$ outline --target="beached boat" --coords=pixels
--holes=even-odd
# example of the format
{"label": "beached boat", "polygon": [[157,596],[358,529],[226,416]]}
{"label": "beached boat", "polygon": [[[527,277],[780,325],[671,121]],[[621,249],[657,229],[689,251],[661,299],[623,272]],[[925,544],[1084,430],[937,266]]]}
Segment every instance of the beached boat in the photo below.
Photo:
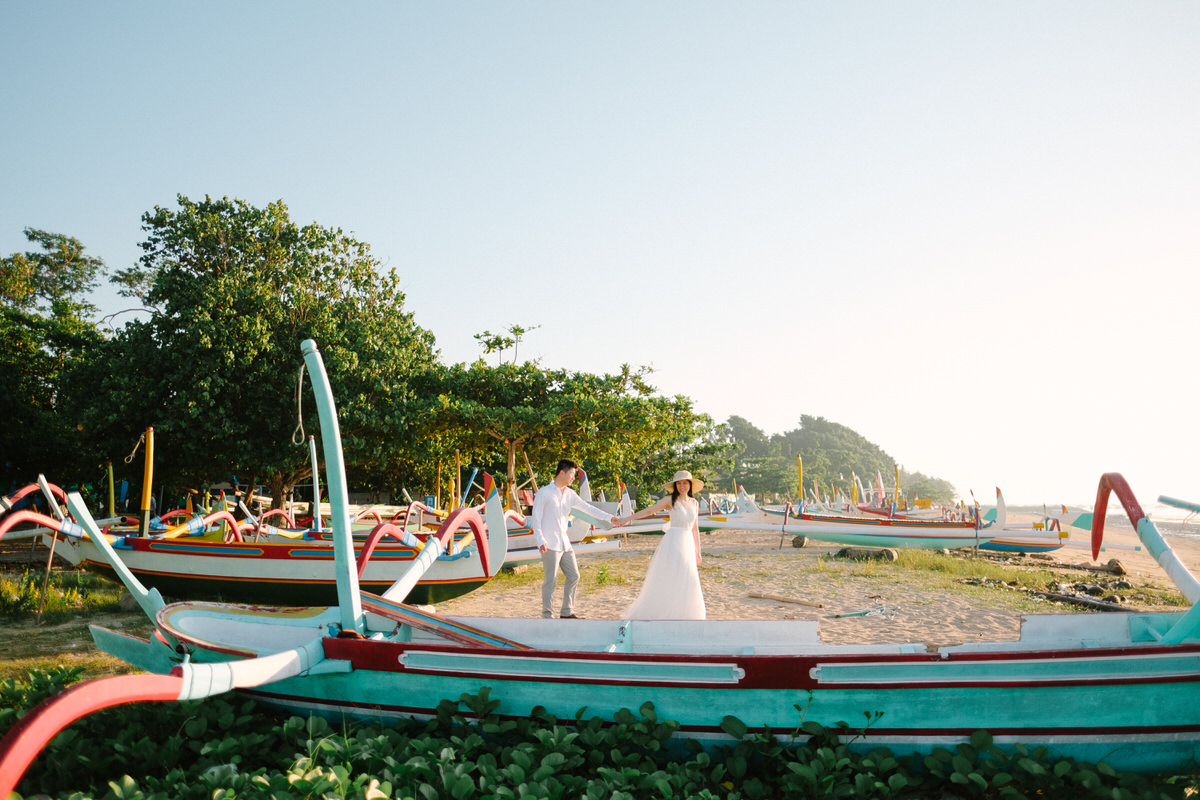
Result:
{"label": "beached boat", "polygon": [[[197,516],[171,533],[158,536],[113,535],[97,531],[95,536],[69,536],[57,545],[56,553],[72,564],[118,582],[120,578],[107,552],[119,551],[123,565],[143,585],[177,599],[216,598],[254,603],[335,605],[338,601],[335,547],[332,541],[293,539],[276,534],[263,541],[243,540],[241,525],[226,512],[216,512],[205,517]],[[442,551],[404,600],[411,603],[433,604],[466,594],[490,580],[507,558],[508,536],[485,536],[486,525],[476,508],[463,508],[444,516],[439,529],[418,535],[388,522],[375,524],[368,533],[354,539],[354,563],[362,588],[379,593],[391,587],[430,542],[442,541]],[[212,528],[223,517],[234,537],[229,541],[185,535],[189,526],[198,533]],[[495,529],[505,530],[500,506],[486,511]],[[108,547],[100,546],[98,538],[103,537]],[[491,476],[484,477],[490,487]]]}
{"label": "beached boat", "polygon": [[995,533],[973,522],[927,521],[810,514],[797,511],[788,506],[778,512],[761,508],[743,492],[739,492],[736,514],[724,515],[714,514],[699,522],[701,530],[728,529],[771,531],[833,544],[880,548],[923,549],[954,549],[977,546],[991,540]]}
{"label": "beached boat", "polygon": [[[929,648],[924,644],[828,645],[821,642],[817,621],[699,621],[460,619],[439,617],[360,590],[353,564],[343,477],[331,487],[339,565],[337,607],[280,609],[192,602],[168,605],[121,572],[158,631],[150,641],[94,627],[98,646],[156,674],[107,677],[71,689],[27,714],[0,744],[0,797],[10,790],[40,747],[73,719],[120,702],[200,698],[232,689],[293,712],[384,721],[434,717],[439,701],[488,688],[500,717],[523,718],[537,706],[569,726],[583,707],[590,716],[612,719],[620,710],[651,701],[659,718],[679,721],[678,735],[711,743],[728,742],[720,723],[729,714],[787,741],[804,738],[800,722],[849,723],[843,740],[859,751],[887,745],[898,756],[966,743],[975,730],[986,729],[1000,747],[1045,745],[1052,755],[1106,763],[1116,769],[1154,773],[1189,770],[1200,752],[1200,612],[1024,615],[1020,639]],[[1148,548],[1192,605],[1200,599],[1200,583],[1190,574],[1142,511],[1123,478],[1111,472],[1100,479],[1092,538],[1093,558],[1099,554],[1109,493],[1116,493]],[[341,471],[337,418],[314,343],[304,343],[305,357],[318,397],[328,462]],[[71,509],[85,529],[93,526],[79,498],[69,495]]]}
{"label": "beached boat", "polygon": [[[1056,512],[1044,511],[1041,520],[1025,523],[1009,522],[1003,523],[992,540],[980,547],[985,550],[1010,553],[1049,553],[1060,549],[1069,544],[1069,527],[1079,527],[1081,522],[1086,516],[1088,527],[1091,523],[1092,516],[1081,511],[1073,512],[1061,505]],[[996,507],[988,510],[982,519],[989,522],[1006,518],[1006,505],[1001,491],[998,487]]]}

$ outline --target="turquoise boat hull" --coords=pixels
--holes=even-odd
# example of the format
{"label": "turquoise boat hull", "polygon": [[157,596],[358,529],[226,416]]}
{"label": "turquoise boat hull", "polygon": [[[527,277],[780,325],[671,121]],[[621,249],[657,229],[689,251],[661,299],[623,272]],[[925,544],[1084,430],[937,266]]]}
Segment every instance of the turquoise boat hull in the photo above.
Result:
{"label": "turquoise boat hull", "polygon": [[[368,639],[324,637],[324,659],[340,668],[242,690],[257,701],[296,713],[388,723],[435,716],[439,701],[489,689],[500,716],[519,718],[540,706],[568,725],[579,711],[611,721],[619,710],[653,702],[658,718],[680,722],[679,734],[709,746],[732,743],[719,727],[724,716],[734,715],[755,731],[767,730],[785,742],[796,738],[802,721],[848,725],[846,741],[861,751],[884,745],[900,756],[966,743],[975,730],[989,730],[999,746],[1047,746],[1053,755],[1109,764],[1114,769],[1153,773],[1184,771],[1200,757],[1200,642],[1167,646],[1156,641],[1182,614],[1028,615],[1023,620],[1022,640],[926,649],[924,645],[821,645],[816,621],[625,621],[619,620],[463,619],[459,623],[484,626],[505,645],[469,646],[405,625],[384,633],[394,622],[368,614]],[[179,603],[159,614],[159,628],[181,641],[198,661],[258,656],[259,625],[273,626],[274,647],[280,647],[280,610],[242,608],[235,620],[228,611]],[[332,609],[296,621],[296,643],[335,619]]]}

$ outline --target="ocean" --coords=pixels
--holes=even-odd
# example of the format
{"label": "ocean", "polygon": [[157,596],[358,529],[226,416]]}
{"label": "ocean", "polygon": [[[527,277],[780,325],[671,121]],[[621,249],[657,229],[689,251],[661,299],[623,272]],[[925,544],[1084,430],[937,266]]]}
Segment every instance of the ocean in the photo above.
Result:
{"label": "ocean", "polygon": [[[1200,541],[1200,516],[1185,510],[1166,505],[1156,501],[1142,505],[1143,510],[1155,524],[1159,531],[1165,536],[1173,536]],[[1105,525],[1107,529],[1118,529],[1132,531],[1133,527],[1119,500],[1114,496],[1110,496],[1107,511]],[[1014,515],[1042,516],[1046,509],[1042,506],[1023,506],[1009,505],[1007,510]]]}

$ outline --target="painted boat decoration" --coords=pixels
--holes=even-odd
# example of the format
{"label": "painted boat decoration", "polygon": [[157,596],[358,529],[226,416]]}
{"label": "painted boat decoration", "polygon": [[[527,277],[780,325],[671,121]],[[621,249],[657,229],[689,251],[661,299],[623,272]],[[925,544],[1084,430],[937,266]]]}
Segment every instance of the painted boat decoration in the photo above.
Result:
{"label": "painted boat decoration", "polygon": [[[505,509],[503,513],[507,540],[507,546],[503,567],[510,567],[541,562],[541,554],[535,542],[533,533],[526,517],[510,509]],[[568,531],[568,536],[577,554],[584,555],[621,549],[621,540],[612,535],[607,522],[582,515],[574,515]],[[327,543],[332,542],[332,531],[308,532],[296,531],[271,531],[264,540],[269,542],[286,543],[301,538]],[[423,530],[423,522],[415,524],[404,517],[398,520],[406,531]],[[445,512],[428,511],[428,519],[445,519]],[[356,532],[356,540],[362,535]]]}
{"label": "painted boat decoration", "polygon": [[[106,537],[130,572],[145,586],[158,589],[163,595],[181,599],[222,598],[250,603],[295,604],[337,604],[336,553],[330,541],[216,541],[190,537],[111,536]],[[371,534],[356,543],[355,565],[361,587],[372,592],[386,591],[431,541],[446,541],[441,554],[404,600],[418,604],[436,604],[468,593],[486,583],[507,559],[507,536],[486,537],[486,526],[475,509],[461,509],[451,514],[438,531],[423,540],[388,523],[375,526]],[[120,578],[103,550],[90,538],[69,537],[56,551],[70,563],[119,582]],[[497,521],[503,513],[498,507],[490,512]],[[404,538],[400,541],[382,540],[388,534]]]}
{"label": "painted boat decoration", "polygon": [[[1118,473],[1101,476],[1092,535],[1093,559],[1102,546],[1104,513],[1111,492],[1121,500],[1142,541],[1193,606],[1185,613],[1024,615],[1018,641],[976,642],[933,649],[923,644],[828,645],[821,642],[818,621],[681,621],[496,619],[443,618],[403,604],[390,592],[379,598],[361,591],[353,564],[336,414],[315,343],[304,343],[305,359],[317,391],[328,462],[337,476],[331,489],[339,566],[337,607],[280,609],[194,602],[165,605],[157,592],[141,587],[111,550],[112,563],[157,627],[152,641],[93,627],[99,647],[156,674],[107,677],[75,687],[29,712],[0,744],[0,796],[6,796],[42,745],[77,717],[121,702],[190,699],[236,690],[281,708],[330,716],[383,720],[432,717],[440,700],[489,688],[500,716],[523,717],[538,705],[568,725],[580,709],[610,720],[620,709],[651,700],[659,716],[680,722],[678,734],[713,743],[727,740],[719,727],[724,715],[735,715],[789,742],[803,721],[872,720],[843,738],[859,751],[887,745],[898,756],[966,743],[974,730],[987,729],[999,746],[1046,746],[1053,755],[1106,763],[1115,769],[1154,773],[1187,770],[1200,752],[1200,584],[1180,562]],[[68,497],[83,530],[95,527],[78,497]]]}
{"label": "painted boat decoration", "polygon": [[[541,556],[531,528],[525,516],[512,509],[504,509],[504,530],[507,534],[507,550],[503,566],[510,567],[541,562]],[[573,520],[568,530],[568,536],[576,552],[582,554],[612,551],[620,548],[622,541],[605,533],[611,527],[607,522],[579,517]],[[409,532],[425,532],[443,523],[450,512],[431,507],[419,501],[412,501],[405,507],[396,511],[390,521]],[[321,526],[322,514],[313,517],[318,526],[308,529],[285,529],[269,528],[262,538],[266,541],[284,543],[301,539],[332,542],[333,529]],[[319,495],[319,465],[314,437],[310,435],[308,440],[313,474],[314,496]],[[364,509],[352,518],[352,533],[357,538],[365,538],[367,531],[361,528],[354,530],[353,524],[371,516],[371,509]],[[590,502],[591,494],[586,474],[581,471],[580,494]],[[313,506],[320,511],[322,505],[314,499]],[[376,512],[374,516],[376,522],[384,522]],[[257,530],[253,537],[256,542],[261,538]],[[472,485],[474,481],[474,472],[467,484]],[[617,513],[617,504],[613,504],[613,513]]]}

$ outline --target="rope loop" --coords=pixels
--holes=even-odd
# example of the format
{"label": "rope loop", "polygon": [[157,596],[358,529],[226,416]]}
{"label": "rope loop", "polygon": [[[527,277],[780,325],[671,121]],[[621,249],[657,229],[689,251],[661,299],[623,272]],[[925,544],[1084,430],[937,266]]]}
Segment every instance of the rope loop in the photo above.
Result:
{"label": "rope loop", "polygon": [[302,414],[302,389],[305,366],[302,364],[299,370],[296,394],[298,423],[292,434],[292,443],[298,446],[304,446],[306,438],[304,434]]}
{"label": "rope loop", "polygon": [[134,458],[138,448],[145,440],[145,435],[144,431],[135,444],[130,454],[124,459],[125,463],[131,463]]}

